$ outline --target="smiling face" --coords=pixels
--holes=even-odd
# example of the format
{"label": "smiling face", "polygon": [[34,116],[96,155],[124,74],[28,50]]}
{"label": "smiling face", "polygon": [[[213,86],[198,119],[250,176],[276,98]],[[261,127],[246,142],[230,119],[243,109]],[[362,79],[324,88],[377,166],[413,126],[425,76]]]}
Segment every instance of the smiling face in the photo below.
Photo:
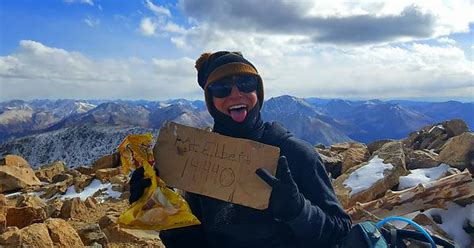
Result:
{"label": "smiling face", "polygon": [[257,94],[255,90],[249,93],[241,92],[236,85],[233,85],[231,93],[226,97],[221,98],[213,97],[213,102],[216,109],[221,112],[231,117],[235,121],[240,123],[244,121],[249,111],[256,106],[257,100]]}

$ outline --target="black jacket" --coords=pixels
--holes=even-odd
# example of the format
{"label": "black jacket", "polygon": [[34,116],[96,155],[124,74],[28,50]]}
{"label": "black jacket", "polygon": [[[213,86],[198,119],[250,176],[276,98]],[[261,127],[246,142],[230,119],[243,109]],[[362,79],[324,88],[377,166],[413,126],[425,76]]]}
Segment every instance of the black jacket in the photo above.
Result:
{"label": "black jacket", "polygon": [[335,194],[320,157],[311,145],[294,137],[280,125],[276,123],[265,123],[262,134],[250,138],[259,142],[279,147],[281,154],[287,157],[290,170],[299,190],[306,199],[302,212],[293,220],[288,222],[281,222],[272,218],[270,211],[264,210],[258,210],[187,192],[186,198],[193,212],[202,223],[201,225],[162,231],[160,237],[167,248],[188,247],[214,247],[218,248],[231,247],[283,247],[330,247],[339,242],[349,230],[351,225],[350,217],[344,212]]}

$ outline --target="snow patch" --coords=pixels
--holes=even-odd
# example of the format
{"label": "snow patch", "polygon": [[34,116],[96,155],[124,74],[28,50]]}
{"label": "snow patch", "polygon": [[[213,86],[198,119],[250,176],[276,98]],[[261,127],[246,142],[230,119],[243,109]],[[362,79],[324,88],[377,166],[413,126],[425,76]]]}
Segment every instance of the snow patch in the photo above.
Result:
{"label": "snow patch", "polygon": [[354,171],[343,183],[344,186],[352,188],[349,196],[351,197],[356,194],[370,188],[374,184],[378,181],[384,178],[384,170],[390,170],[394,168],[392,164],[388,163],[384,163],[383,160],[376,155],[376,156],[371,159],[368,164]]}
{"label": "snow patch", "polygon": [[399,179],[399,185],[398,190],[402,190],[408,188],[413,187],[419,184],[419,183],[424,184],[428,182],[434,181],[442,177],[449,170],[450,166],[443,163],[436,167],[431,168],[421,169],[410,170],[410,174],[406,176],[401,176]]}
{"label": "snow patch", "polygon": [[65,194],[58,197],[62,200],[79,197],[82,201],[83,201],[89,197],[94,195],[97,191],[102,190],[103,190],[112,198],[116,198],[120,197],[121,193],[116,191],[112,190],[112,184],[110,183],[102,183],[100,180],[94,179],[90,184],[89,186],[85,187],[83,191],[79,193],[75,191],[74,185],[70,186],[67,190]]}
{"label": "snow patch", "polygon": [[447,209],[435,209],[437,208],[427,210],[426,212],[428,216],[440,215],[443,223],[438,225],[454,240],[454,242],[461,247],[466,248],[472,247],[469,234],[465,232],[463,228],[463,224],[468,221],[474,222],[474,203],[467,205],[463,207],[451,202],[447,203]]}

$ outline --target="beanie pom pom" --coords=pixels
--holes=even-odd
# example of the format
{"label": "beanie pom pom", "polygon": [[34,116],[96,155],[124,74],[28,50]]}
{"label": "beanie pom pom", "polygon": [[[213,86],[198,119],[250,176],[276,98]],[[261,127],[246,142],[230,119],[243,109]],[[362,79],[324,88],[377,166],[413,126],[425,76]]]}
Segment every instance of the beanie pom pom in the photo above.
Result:
{"label": "beanie pom pom", "polygon": [[204,53],[196,60],[195,67],[197,70],[198,71],[200,70],[203,64],[207,61],[208,61],[212,54],[213,53]]}

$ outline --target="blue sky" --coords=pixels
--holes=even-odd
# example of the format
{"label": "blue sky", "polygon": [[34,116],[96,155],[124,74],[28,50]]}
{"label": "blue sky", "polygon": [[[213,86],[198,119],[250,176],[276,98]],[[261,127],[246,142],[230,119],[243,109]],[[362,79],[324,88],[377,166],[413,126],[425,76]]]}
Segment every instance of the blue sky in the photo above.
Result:
{"label": "blue sky", "polygon": [[440,0],[424,1],[266,1],[180,0],[176,1],[62,0],[2,0],[0,6],[0,100],[49,98],[102,99],[138,99],[161,100],[175,98],[202,99],[202,92],[196,82],[195,60],[202,52],[222,50],[242,51],[245,57],[254,63],[264,79],[266,98],[286,94],[303,97],[358,99],[394,99],[474,101],[474,35],[474,0],[444,1]]}

